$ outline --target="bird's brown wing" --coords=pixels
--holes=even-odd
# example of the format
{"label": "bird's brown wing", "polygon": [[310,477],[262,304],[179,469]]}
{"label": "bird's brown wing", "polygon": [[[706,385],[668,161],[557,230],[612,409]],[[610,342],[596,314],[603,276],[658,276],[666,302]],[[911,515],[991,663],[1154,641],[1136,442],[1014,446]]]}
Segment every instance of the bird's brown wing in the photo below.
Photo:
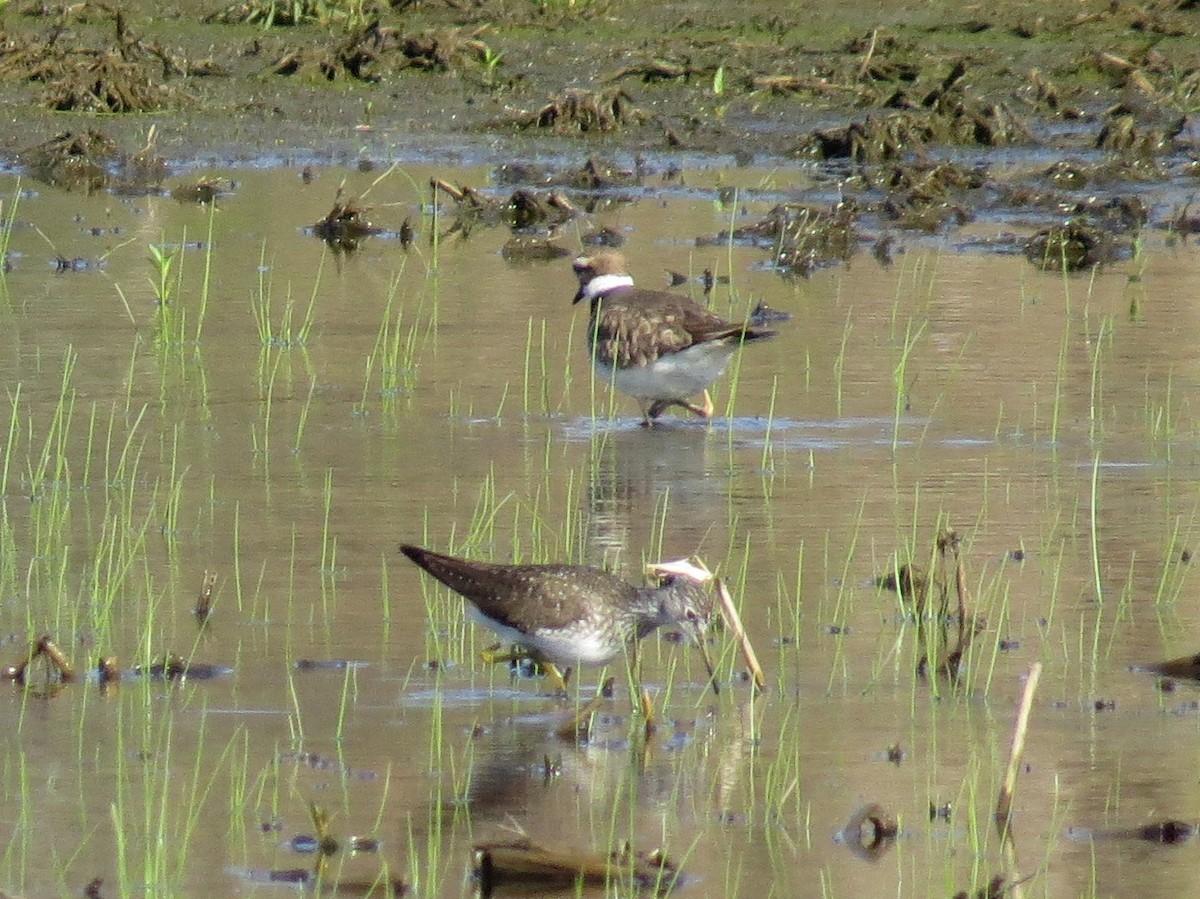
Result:
{"label": "bird's brown wing", "polygon": [[732,323],[685,297],[664,291],[635,291],[631,288],[618,288],[597,299],[593,337],[598,355],[606,361],[621,366],[642,366],[698,343],[734,338],[752,340],[771,337],[776,332],[750,327],[743,323]]}
{"label": "bird's brown wing", "polygon": [[486,616],[505,626],[527,633],[540,628],[564,627],[580,619],[579,602],[593,600],[598,593],[608,602],[629,602],[638,590],[617,577],[599,569],[583,566],[551,565],[508,565],[478,562],[448,556],[411,545],[401,545],[401,551],[426,572],[451,589],[468,599]]}

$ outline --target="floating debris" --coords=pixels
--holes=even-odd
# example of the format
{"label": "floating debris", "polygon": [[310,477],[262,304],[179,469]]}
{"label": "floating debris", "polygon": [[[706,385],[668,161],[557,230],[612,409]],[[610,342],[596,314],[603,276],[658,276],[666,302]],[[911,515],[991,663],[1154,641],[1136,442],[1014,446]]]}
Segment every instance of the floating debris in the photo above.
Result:
{"label": "floating debris", "polygon": [[18,157],[33,177],[47,184],[69,190],[81,189],[88,192],[100,190],[107,186],[110,177],[108,168],[119,156],[116,143],[100,132],[91,129],[80,132],[62,132],[51,139],[20,153]]}
{"label": "floating debris", "polygon": [[904,563],[875,578],[874,583],[878,587],[896,592],[899,596],[902,603],[910,607],[916,615],[924,615],[929,589],[929,579],[921,568],[910,563]]}
{"label": "floating debris", "polygon": [[1003,899],[1010,895],[1011,887],[1002,875],[994,875],[986,885],[971,893],[960,891],[954,894],[953,899]]}
{"label": "floating debris", "polygon": [[123,192],[128,193],[142,189],[143,191],[156,190],[168,173],[168,167],[165,159],[157,153],[156,145],[157,125],[152,125],[148,132],[146,142],[142,148],[125,159],[122,171],[124,182],[120,187]]}
{"label": "floating debris", "polygon": [[343,671],[353,668],[362,668],[367,666],[367,662],[342,659],[299,659],[293,664],[296,671]]}
{"label": "floating debris", "polygon": [[872,803],[859,809],[835,836],[835,842],[845,845],[856,856],[867,861],[875,862],[884,856],[895,842],[899,832],[897,820],[878,804]]}
{"label": "floating debris", "polygon": [[1168,844],[1174,844],[1193,839],[1197,830],[1196,825],[1177,820],[1168,820],[1145,825],[1135,831],[1136,838],[1148,842]]}
{"label": "floating debris", "polygon": [[508,262],[537,262],[552,261],[573,255],[573,251],[550,240],[530,236],[518,235],[508,240],[501,249],[501,256]]}
{"label": "floating debris", "polygon": [[[625,244],[625,236],[619,232],[609,227],[602,227],[596,230],[583,234],[580,239],[582,246],[619,248]],[[1200,226],[1195,230],[1200,231]]]}
{"label": "floating debris", "polygon": [[1089,224],[1085,219],[1073,218],[1066,223],[1041,230],[1028,241],[1025,247],[1025,254],[1031,263],[1046,271],[1077,271],[1111,261],[1114,257],[1114,248],[1112,239],[1106,232]]}
{"label": "floating debris", "polygon": [[523,889],[574,889],[578,885],[603,887],[612,882],[633,881],[640,889],[652,889],[661,894],[668,892],[681,876],[677,867],[659,850],[646,853],[633,853],[628,846],[619,851],[606,855],[551,849],[536,845],[526,839],[509,842],[480,843],[473,848],[473,872],[483,897],[488,897],[500,886],[514,886]]}
{"label": "floating debris", "polygon": [[49,635],[43,635],[33,643],[24,659],[15,665],[7,666],[0,674],[0,678],[25,686],[30,685],[32,680],[31,667],[41,659],[44,663],[44,685],[51,685],[72,683],[77,677],[72,665]]}
{"label": "floating debris", "polygon": [[229,666],[196,662],[168,652],[159,659],[147,665],[135,665],[133,671],[135,676],[145,677],[155,680],[171,681],[194,680],[209,680],[233,674],[234,669]]}
{"label": "floating debris", "polygon": [[202,622],[207,621],[211,613],[212,605],[212,592],[216,582],[217,576],[215,572],[205,571],[201,590],[197,597],[196,603],[193,609],[193,615]]}
{"label": "floating debris", "polygon": [[357,250],[359,243],[367,237],[381,233],[382,229],[375,227],[365,218],[370,207],[361,205],[359,198],[343,199],[343,187],[339,187],[334,204],[329,213],[311,226],[311,232],[336,251],[349,253]]}
{"label": "floating debris", "polygon": [[[467,185],[454,185],[441,179],[433,178],[430,183],[435,197],[440,191],[454,199],[460,227],[464,228],[477,222],[487,225],[506,225],[516,231],[528,231],[536,228],[551,229],[575,217],[579,212],[562,194],[554,191],[542,194],[525,189],[517,189],[506,201],[493,197]],[[542,252],[554,253],[544,258],[558,258],[563,255],[570,255],[571,251],[544,240]],[[530,237],[529,247],[538,246]],[[514,256],[519,254],[513,249]]]}
{"label": "floating debris", "polygon": [[702,238],[696,242],[702,246],[723,246],[732,241],[770,247],[774,253],[774,262],[781,270],[806,276],[821,267],[848,260],[856,248],[860,238],[855,226],[859,212],[852,203],[843,202],[827,209],[796,203],[780,204],[771,209],[764,218],[753,224],[730,231],[722,231],[712,238]]}
{"label": "floating debris", "polygon": [[1196,824],[1176,819],[1168,819],[1129,829],[1094,829],[1075,827],[1068,828],[1067,834],[1074,840],[1080,842],[1096,842],[1104,840],[1133,840],[1170,845],[1186,842],[1195,838],[1198,829]]}
{"label": "floating debris", "polygon": [[[934,552],[935,574],[932,578],[911,562],[898,565],[874,579],[876,586],[897,592],[904,604],[910,608],[918,628],[918,641],[923,651],[917,666],[917,675],[922,678],[928,675],[931,646],[939,658],[935,672],[953,682],[958,682],[962,662],[973,638],[986,628],[986,619],[968,612],[970,601],[964,564],[959,553],[960,539],[954,529],[946,528],[937,535]],[[957,604],[956,614],[950,612],[950,580],[952,576]],[[952,624],[956,626],[955,642],[951,645],[948,631]],[[932,625],[940,629],[931,634],[929,629]],[[948,649],[945,655],[941,657],[941,649]]]}
{"label": "floating debris", "polygon": [[786,322],[792,318],[792,313],[782,310],[775,309],[761,300],[749,314],[748,320],[752,325],[761,326]]}
{"label": "floating debris", "polygon": [[103,657],[98,661],[96,669],[97,678],[99,683],[102,687],[109,685],[118,683],[121,677],[121,673],[115,657]]}
{"label": "floating debris", "polygon": [[221,182],[219,179],[206,177],[190,183],[177,186],[171,189],[170,194],[171,198],[182,203],[193,203],[201,205],[207,205],[213,203],[222,192]]}

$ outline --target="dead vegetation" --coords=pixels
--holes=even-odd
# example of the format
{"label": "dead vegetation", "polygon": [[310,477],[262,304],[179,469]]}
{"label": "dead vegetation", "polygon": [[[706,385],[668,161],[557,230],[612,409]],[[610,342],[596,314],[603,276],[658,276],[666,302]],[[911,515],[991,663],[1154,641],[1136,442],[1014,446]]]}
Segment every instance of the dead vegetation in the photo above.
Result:
{"label": "dead vegetation", "polygon": [[578,885],[602,888],[610,884],[634,882],[639,888],[665,894],[679,876],[678,867],[659,850],[635,853],[628,846],[609,854],[576,852],[540,846],[527,839],[477,844],[473,850],[473,873],[482,895],[489,896],[500,887],[523,890],[577,889]]}
{"label": "dead vegetation", "polygon": [[110,182],[109,167],[117,160],[119,153],[115,142],[98,131],[89,130],[82,132],[64,132],[36,146],[22,151],[17,159],[33,177],[42,182],[68,190],[94,191],[105,188]]}
{"label": "dead vegetation", "polygon": [[[799,155],[820,161],[821,201],[796,198],[728,236],[761,244],[781,272],[801,274],[846,261],[864,245],[885,262],[904,247],[898,232],[945,233],[982,215],[1019,220],[1003,249],[1043,260],[1055,254],[1083,267],[1105,257],[1104,240],[1090,247],[1077,225],[1113,232],[1118,256],[1151,214],[1121,182],[1149,183],[1190,175],[1178,160],[1196,155],[1196,141],[1184,118],[1200,91],[1200,66],[1165,43],[1147,43],[1144,35],[1195,35],[1195,19],[1176,9],[1124,7],[1078,15],[1050,11],[1032,23],[1003,8],[975,10],[968,22],[954,21],[919,34],[901,23],[883,26],[826,49],[791,42],[785,18],[749,37],[723,42],[682,25],[623,47],[625,21],[646,23],[638,12],[623,8],[604,20],[603,4],[591,5],[576,18],[482,6],[397,3],[360,8],[319,0],[242,0],[215,11],[202,21],[220,35],[228,22],[259,26],[259,37],[207,44],[192,61],[177,43],[149,34],[166,26],[158,20],[138,21],[104,2],[24,8],[19,19],[41,23],[0,33],[0,77],[38,89],[40,102],[53,109],[89,114],[154,110],[175,105],[200,75],[235,73],[219,83],[271,73],[304,82],[353,82],[387,89],[411,92],[445,120],[423,124],[453,130],[533,131],[585,140],[619,134],[623,147],[727,152],[741,164],[759,155]],[[496,203],[465,194],[456,201],[456,221],[501,224],[540,236],[600,203],[623,202],[622,188],[646,185],[642,166],[614,166],[592,154],[581,168],[557,167],[545,181],[519,175],[511,182],[522,191]],[[39,158],[33,168],[48,183],[88,190],[160,191],[167,163],[137,167],[122,153],[75,152]],[[1048,40],[1070,39],[1082,47],[1066,60],[1092,81],[1082,85],[1071,68],[999,59],[996,52],[957,39],[962,33]],[[993,177],[986,165],[947,161],[947,147],[971,152],[1015,145],[1061,148],[1062,160],[1044,174]],[[596,31],[566,33],[588,19],[608,22],[611,57],[584,53]],[[387,115],[379,95],[366,93],[358,124],[366,132]],[[358,227],[352,206],[313,227],[325,234]],[[555,253],[554,245],[520,240],[506,248],[512,259]],[[747,134],[741,124],[762,106],[781,126]],[[273,99],[233,107],[250,116],[287,116]],[[200,183],[175,189],[177,197],[209,202],[217,190]],[[546,55],[527,67],[513,65],[530,41],[545,42]],[[1081,30],[1116,38],[1087,47],[1071,36]],[[1193,234],[1191,218],[1153,225]],[[307,29],[302,43],[282,27],[300,24]],[[837,179],[839,203],[828,201],[829,179]],[[195,95],[216,94],[209,78]],[[1075,163],[1098,149],[1101,162]],[[1027,248],[1020,235],[1041,229]],[[637,102],[625,87],[639,82]]]}
{"label": "dead vegetation", "polygon": [[235,2],[203,17],[202,21],[206,23],[259,25],[265,28],[295,26],[308,23],[329,24],[347,15],[338,5],[320,0],[245,0],[245,2]]}
{"label": "dead vegetation", "polygon": [[361,241],[370,236],[381,233],[382,229],[376,227],[366,218],[371,207],[363,204],[360,197],[345,197],[342,187],[339,187],[332,207],[326,215],[311,226],[312,234],[325,242],[329,247],[340,253],[350,253],[357,250]]}
{"label": "dead vegetation", "polygon": [[855,251],[861,238],[856,226],[860,209],[852,202],[844,202],[830,208],[800,203],[777,204],[762,218],[752,224],[727,231],[718,232],[714,237],[701,239],[698,244],[708,246],[720,246],[732,240],[771,249],[774,264],[781,270],[806,276],[818,268],[848,260]]}
{"label": "dead vegetation", "polygon": [[[969,93],[961,84],[969,68],[964,60],[957,60],[934,87],[922,93],[907,84],[895,88],[872,104],[884,113],[834,128],[815,130],[799,144],[798,153],[824,159],[846,158],[861,163],[881,163],[914,154],[920,155],[932,144],[971,144],[991,147],[1031,141],[1033,136],[1022,120],[1007,104],[984,100]],[[907,69],[902,80],[909,81]]]}
{"label": "dead vegetation", "polygon": [[916,622],[918,641],[922,651],[916,670],[918,677],[925,679],[931,672],[953,684],[959,684],[964,660],[973,639],[986,628],[986,619],[969,611],[971,600],[967,584],[965,566],[960,554],[960,538],[954,530],[947,528],[939,532],[934,544],[932,577],[912,562],[899,563],[876,579],[877,586],[897,592],[902,605]]}
{"label": "dead vegetation", "polygon": [[1031,263],[1044,270],[1053,271],[1078,271],[1096,266],[1115,258],[1115,242],[1106,230],[1096,227],[1083,218],[1073,218],[1062,224],[1040,230],[1026,243],[1025,254]]}
{"label": "dead vegetation", "polygon": [[[555,236],[562,226],[588,211],[567,196],[567,190],[603,193],[605,203],[617,202],[617,198],[607,192],[638,183],[637,173],[626,171],[605,160],[593,157],[577,168],[524,170],[508,167],[497,173],[496,182],[508,183],[532,180],[544,185],[545,189],[518,187],[505,197],[487,193],[468,185],[451,183],[439,178],[431,179],[432,201],[436,205],[441,195],[454,201],[454,224],[446,234],[467,235],[474,226],[507,226],[523,238]],[[518,258],[558,258],[563,252],[551,244],[524,239],[508,245],[507,251]]]}
{"label": "dead vegetation", "polygon": [[38,181],[66,190],[79,190],[90,192],[108,189],[123,195],[139,195],[159,192],[163,181],[169,173],[169,166],[156,148],[156,128],[152,126],[142,147],[132,152],[123,152],[114,140],[98,130],[63,132],[37,145],[20,151],[16,160],[27,173]]}
{"label": "dead vegetation", "polygon": [[111,19],[113,37],[98,47],[86,44],[65,24],[71,10],[63,10],[61,27],[48,35],[20,38],[8,36],[0,60],[0,77],[45,84],[39,104],[51,110],[99,113],[136,113],[157,110],[174,101],[177,90],[165,83],[171,76],[184,74],[186,64],[155,42],[143,40],[130,29],[122,11],[94,3],[90,8],[105,20]]}
{"label": "dead vegetation", "polygon": [[520,129],[549,129],[559,134],[610,132],[631,124],[640,124],[648,119],[633,103],[631,96],[623,88],[607,88],[601,90],[569,89],[562,91],[538,110],[514,112],[505,120],[496,120],[495,125],[507,124]]}
{"label": "dead vegetation", "polygon": [[496,56],[490,47],[480,39],[487,27],[470,30],[452,29],[412,33],[371,21],[347,35],[324,46],[305,45],[288,49],[269,66],[267,74],[306,77],[318,80],[336,81],[344,77],[373,84],[409,68],[436,74],[477,70]]}

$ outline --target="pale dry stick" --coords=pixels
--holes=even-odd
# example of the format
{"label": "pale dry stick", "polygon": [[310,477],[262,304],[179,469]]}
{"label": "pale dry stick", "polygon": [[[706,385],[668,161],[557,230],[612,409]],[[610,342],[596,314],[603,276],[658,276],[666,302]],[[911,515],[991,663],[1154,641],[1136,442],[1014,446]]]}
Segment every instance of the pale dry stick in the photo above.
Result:
{"label": "pale dry stick", "polygon": [[1020,760],[1023,750],[1033,698],[1043,666],[1037,661],[1030,669],[1016,720],[1006,775],[999,794],[995,815],[995,819],[1002,834],[1008,830],[1011,824],[1011,813],[1012,797],[1015,789]]}
{"label": "pale dry stick", "polygon": [[874,29],[871,34],[869,45],[862,63],[858,72],[858,80],[862,80],[865,76],[867,72],[872,58],[875,51],[878,33],[878,29]]}
{"label": "pale dry stick", "polygon": [[757,690],[762,691],[766,689],[766,678],[743,626],[729,592],[722,579],[716,578],[716,583],[721,603],[722,612],[732,634],[737,639]]}

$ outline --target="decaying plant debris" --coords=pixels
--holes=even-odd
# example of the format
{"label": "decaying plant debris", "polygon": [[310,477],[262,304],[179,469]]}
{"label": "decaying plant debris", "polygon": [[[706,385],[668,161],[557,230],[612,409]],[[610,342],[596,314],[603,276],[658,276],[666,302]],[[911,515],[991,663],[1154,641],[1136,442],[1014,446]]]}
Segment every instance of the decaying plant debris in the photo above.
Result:
{"label": "decaying plant debris", "polygon": [[98,131],[88,130],[83,132],[64,132],[36,146],[21,152],[18,158],[26,170],[39,181],[66,189],[91,191],[103,189],[110,181],[109,168],[119,156],[116,143]]}
{"label": "decaying plant debris", "polygon": [[[609,11],[621,65],[565,50],[590,36],[574,34],[533,66],[516,64],[536,36],[576,28],[600,10],[575,10],[573,15],[404,3],[355,10],[318,3],[240,0],[208,14],[200,24],[224,35],[232,22],[262,26],[259,37],[209,42],[195,60],[164,34],[168,21],[137,18],[101,3],[27,9],[1,36],[0,79],[42,88],[41,100],[59,110],[114,112],[173,108],[182,95],[199,110],[249,76],[258,95],[264,73],[301,77],[269,79],[274,94],[309,97],[326,115],[345,116],[343,132],[398,129],[392,100],[401,93],[437,111],[419,125],[454,132],[524,129],[590,139],[620,132],[624,148],[731,153],[740,162],[763,156],[801,155],[820,161],[819,198],[789,197],[788,228],[760,241],[780,273],[800,274],[845,261],[869,246],[884,263],[903,248],[903,232],[944,233],[982,216],[1019,219],[1009,236],[973,245],[1012,253],[1023,250],[1023,233],[1042,227],[1026,253],[1047,269],[1085,267],[1112,257],[1102,232],[1130,233],[1146,225],[1192,234],[1189,219],[1154,221],[1123,182],[1151,183],[1180,176],[1197,146],[1183,116],[1200,94],[1200,67],[1169,44],[1117,43],[1077,54],[1077,73],[1027,62],[1020,54],[1000,67],[996,55],[936,35],[1002,29],[1009,38],[1077,41],[1075,31],[1183,36],[1200,33],[1197,23],[1182,10],[1124,7],[1080,15],[1049,13],[1030,23],[1004,9],[977,10],[970,22],[933,27],[933,39],[900,23],[885,24],[824,49],[789,42],[787,16],[764,26],[770,46],[752,37],[724,43],[692,34],[686,21],[649,44],[620,45],[623,18],[641,18],[636,10]],[[164,172],[123,175],[119,161],[92,158],[38,171],[51,184],[128,192],[159,190]],[[1015,144],[1063,154],[1045,173],[1050,189],[1031,188],[1032,172],[992,175],[988,162],[948,162],[947,148],[993,148]],[[591,211],[567,190],[604,192],[646,183],[641,158],[631,173],[617,166],[590,165],[559,184],[520,179],[514,184],[537,192],[556,185],[577,209]],[[559,218],[557,211],[520,207],[492,218],[520,229],[550,229]],[[319,81],[354,81],[363,99],[334,112],[319,97]],[[275,127],[297,117],[296,107],[258,98],[220,108],[273,117]],[[774,117],[772,128],[747,132],[743,124],[762,103]],[[291,24],[308,28],[304,42],[290,41]],[[1072,160],[1098,150],[1104,159],[1083,165]],[[837,180],[839,203],[829,203],[829,177]],[[1079,234],[1082,219],[1099,239]],[[626,86],[640,80],[636,104]],[[514,246],[514,259],[537,254]],[[538,107],[528,97],[549,97]]]}
{"label": "decaying plant debris", "polygon": [[877,803],[871,803],[857,810],[843,828],[835,835],[835,841],[845,846],[856,856],[866,861],[876,862],[883,858],[894,844],[899,834],[899,826],[896,818]]}
{"label": "decaying plant debris", "polygon": [[[518,232],[549,232],[578,215],[579,211],[563,193],[558,191],[538,192],[520,188],[506,198],[495,197],[467,185],[456,185],[435,177],[430,183],[435,204],[439,194],[448,196],[455,201],[455,223],[451,233],[469,228],[477,224],[488,226],[504,225]],[[551,248],[553,244],[545,244],[538,254],[549,258],[556,258],[562,254]],[[535,253],[531,248],[525,258]]]}
{"label": "decaying plant debris", "polygon": [[48,140],[19,152],[18,159],[22,168],[38,181],[66,190],[81,190],[87,192],[109,189],[118,194],[135,195],[158,192],[170,169],[166,160],[158,154],[156,143],[156,128],[152,125],[142,148],[130,153],[121,151],[116,142],[100,131],[92,129],[61,133]]}
{"label": "decaying plant debris", "polygon": [[[929,674],[932,659],[934,673],[955,684],[959,679],[964,657],[974,637],[986,628],[986,619],[969,612],[970,599],[966,578],[965,566],[960,555],[960,538],[954,530],[947,528],[938,533],[933,554],[934,572],[932,577],[912,563],[898,563],[895,567],[876,578],[877,586],[897,592],[903,604],[910,609],[918,627],[918,639],[923,651],[917,666],[917,675],[923,678]],[[955,630],[953,643],[949,640],[951,626]],[[952,592],[955,604],[953,613],[951,607]]]}
{"label": "decaying plant debris", "polygon": [[288,49],[269,66],[267,74],[287,76],[306,76],[331,81],[345,77],[362,82],[375,83],[406,69],[414,69],[432,73],[461,72],[479,68],[493,57],[493,52],[480,37],[487,29],[482,27],[471,30],[449,29],[423,33],[408,33],[398,28],[384,26],[374,19],[346,36],[324,45],[305,45]]}
{"label": "decaying plant debris", "polygon": [[344,197],[343,189],[339,187],[334,204],[327,214],[311,226],[312,234],[323,240],[332,248],[341,252],[353,252],[366,237],[381,233],[382,229],[375,227],[366,217],[371,207],[362,204],[360,197]]}
{"label": "decaying plant debris", "polygon": [[[566,89],[537,110],[515,112],[506,120],[509,125],[519,128],[550,129],[559,134],[568,133],[610,132],[630,124],[641,124],[647,117],[634,104],[631,96],[622,88],[607,88],[602,90]],[[497,120],[496,125],[504,124]]]}
{"label": "decaying plant debris", "polygon": [[856,227],[859,209],[854,202],[844,202],[828,209],[801,203],[778,204],[757,222],[698,241],[703,245],[720,246],[731,240],[749,243],[772,250],[775,265],[782,270],[805,275],[820,267],[847,260],[856,249],[861,237]]}
{"label": "decaying plant debris", "polygon": [[640,888],[666,893],[680,876],[676,866],[659,850],[646,853],[634,853],[627,845],[621,850],[607,855],[563,850],[537,845],[525,839],[477,844],[473,850],[473,873],[479,884],[481,895],[488,896],[503,885],[527,890],[559,888],[568,889],[581,882],[585,887],[604,887],[610,883],[633,882]]}
{"label": "decaying plant debris", "polygon": [[186,64],[157,43],[143,40],[131,31],[122,10],[97,6],[112,20],[113,38],[98,47],[83,43],[68,29],[47,38],[10,39],[0,59],[0,76],[22,79],[47,85],[40,104],[51,110],[102,113],[137,113],[159,109],[174,99],[176,90],[165,83],[167,78],[185,73]]}
{"label": "decaying plant debris", "polygon": [[1115,242],[1109,232],[1093,225],[1084,218],[1073,218],[1064,224],[1040,230],[1026,243],[1025,255],[1034,265],[1046,270],[1080,271],[1115,259]]}
{"label": "decaying plant debris", "polygon": [[[46,634],[33,641],[28,650],[18,662],[0,669],[0,679],[24,686],[40,686],[57,687],[76,683],[80,677],[74,665],[50,635]],[[189,660],[172,653],[167,653],[148,665],[137,665],[129,672],[129,676],[172,681],[187,679],[194,680],[210,680],[231,674],[234,670],[228,666]],[[102,687],[119,682],[123,675],[113,657],[101,657],[94,672],[97,681]]]}
{"label": "decaying plant debris", "polygon": [[34,681],[33,666],[41,661],[43,669],[42,682],[46,684],[64,684],[74,682],[77,676],[74,667],[49,635],[43,635],[34,642],[23,659],[15,665],[7,666],[0,674],[5,679],[21,685],[29,685]]}

